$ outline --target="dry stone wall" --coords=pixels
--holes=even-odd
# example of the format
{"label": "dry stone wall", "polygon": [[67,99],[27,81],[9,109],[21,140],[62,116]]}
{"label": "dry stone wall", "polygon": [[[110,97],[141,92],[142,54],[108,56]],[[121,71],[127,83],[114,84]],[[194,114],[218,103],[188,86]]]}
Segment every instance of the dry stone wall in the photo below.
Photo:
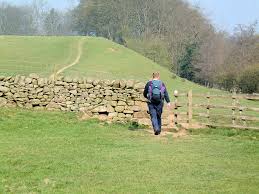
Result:
{"label": "dry stone wall", "polygon": [[[39,110],[84,112],[87,117],[94,118],[98,118],[102,120],[119,121],[125,121],[129,120],[138,122],[141,124],[150,125],[150,117],[147,111],[147,107],[146,100],[143,96],[143,92],[145,84],[134,80],[103,80],[81,79],[66,77],[60,77],[56,80],[52,80],[47,78],[42,78],[35,74],[32,74],[26,77],[18,75],[17,76],[9,77],[0,76],[0,107],[16,107]],[[168,126],[172,124],[172,116],[167,112],[164,116],[164,126]]]}

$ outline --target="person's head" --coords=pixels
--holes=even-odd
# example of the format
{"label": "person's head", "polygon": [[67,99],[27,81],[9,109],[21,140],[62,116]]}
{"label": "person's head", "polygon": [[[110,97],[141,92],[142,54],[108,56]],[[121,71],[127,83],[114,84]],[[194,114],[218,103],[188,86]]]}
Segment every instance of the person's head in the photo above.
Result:
{"label": "person's head", "polygon": [[160,73],[158,72],[154,72],[153,75],[153,79],[160,79]]}

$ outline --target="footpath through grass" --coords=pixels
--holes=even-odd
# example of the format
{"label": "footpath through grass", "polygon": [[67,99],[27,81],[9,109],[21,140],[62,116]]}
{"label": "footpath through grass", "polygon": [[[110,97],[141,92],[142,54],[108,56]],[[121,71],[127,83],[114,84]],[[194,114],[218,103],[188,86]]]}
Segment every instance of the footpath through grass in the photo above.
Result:
{"label": "footpath through grass", "polygon": [[108,125],[93,121],[81,122],[77,120],[76,115],[67,113],[31,112],[32,111],[0,109],[0,193],[257,193],[259,189],[259,134],[254,132],[241,132],[230,130],[213,130],[193,131],[190,136],[183,139],[173,139],[169,136],[160,138],[154,137],[143,131],[132,131],[128,130],[129,125]]}

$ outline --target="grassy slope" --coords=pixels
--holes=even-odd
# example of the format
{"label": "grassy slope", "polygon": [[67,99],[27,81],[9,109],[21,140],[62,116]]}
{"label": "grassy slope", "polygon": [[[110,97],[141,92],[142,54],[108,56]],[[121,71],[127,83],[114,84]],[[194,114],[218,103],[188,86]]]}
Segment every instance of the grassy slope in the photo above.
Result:
{"label": "grassy slope", "polygon": [[183,82],[180,78],[172,79],[172,74],[165,68],[144,57],[137,53],[133,51],[106,39],[102,38],[86,38],[84,46],[83,56],[78,65],[71,68],[64,72],[65,75],[76,76],[84,76],[96,78],[117,79],[135,79],[143,81],[149,80],[151,76],[152,72],[157,71],[161,72],[161,76],[171,90],[176,89],[184,91],[191,87],[196,91],[207,91],[207,89],[187,81]]}
{"label": "grassy slope", "polygon": [[28,37],[4,36],[0,36],[0,74],[8,75],[19,74],[27,75],[31,73],[37,73],[43,76],[49,76],[56,68],[60,68],[64,64],[66,64],[71,61],[76,53],[72,52],[76,49],[77,37],[68,37],[70,38],[62,37]]}
{"label": "grassy slope", "polygon": [[[151,72],[160,71],[163,79],[167,83],[169,90],[177,89],[185,91],[190,88],[196,91],[208,91],[207,89],[187,81],[182,82],[180,78],[172,79],[171,73],[166,69],[133,51],[103,38],[94,38],[86,37],[83,50],[83,54],[79,63],[73,67],[65,71],[64,74],[74,77],[75,76],[84,76],[102,79],[137,79],[143,81],[150,79]],[[72,62],[76,56],[78,40],[82,37],[27,37],[5,36],[0,36],[0,74],[10,75],[15,74],[22,74],[37,73],[44,76],[49,76],[56,70]]]}
{"label": "grassy slope", "polygon": [[127,126],[117,125],[103,125],[94,121],[80,122],[76,119],[74,114],[62,113],[33,112],[21,110],[10,110],[0,109],[0,193],[171,193],[257,193],[259,189],[259,146],[259,133],[238,133],[234,131],[214,130],[212,134],[203,133],[190,136],[184,139],[174,139],[170,137],[156,138],[143,131],[128,131]]}

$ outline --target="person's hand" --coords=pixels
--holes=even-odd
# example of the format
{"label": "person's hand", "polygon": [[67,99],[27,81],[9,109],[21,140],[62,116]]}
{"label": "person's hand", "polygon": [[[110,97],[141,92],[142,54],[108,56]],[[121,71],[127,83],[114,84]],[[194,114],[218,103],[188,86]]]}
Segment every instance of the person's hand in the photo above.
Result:
{"label": "person's hand", "polygon": [[168,110],[169,109],[171,108],[171,103],[167,103]]}

